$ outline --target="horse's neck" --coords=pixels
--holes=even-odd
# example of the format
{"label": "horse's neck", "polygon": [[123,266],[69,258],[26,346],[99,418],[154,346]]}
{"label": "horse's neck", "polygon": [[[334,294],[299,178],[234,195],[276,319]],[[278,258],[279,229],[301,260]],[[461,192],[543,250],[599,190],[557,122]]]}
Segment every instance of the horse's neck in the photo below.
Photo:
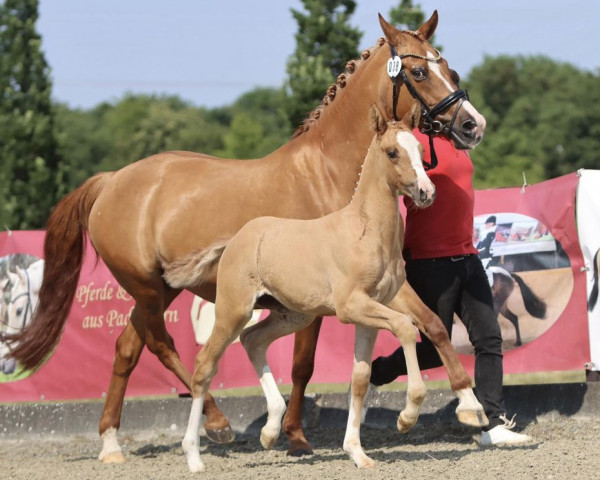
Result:
{"label": "horse's neck", "polygon": [[363,61],[347,79],[346,86],[342,88],[338,86],[335,97],[322,107],[319,119],[310,122],[307,130],[294,138],[268,157],[281,161],[281,170],[288,172],[298,172],[297,179],[311,181],[311,187],[324,199],[335,195],[337,203],[334,209],[342,208],[350,199],[362,164],[373,136],[373,131],[369,123],[369,111],[373,103],[378,103],[389,93],[391,103],[391,83],[387,77],[380,81],[385,74],[385,62],[374,53],[369,59]]}
{"label": "horse's neck", "polygon": [[392,173],[386,158],[374,153],[375,148],[373,146],[367,154],[354,195],[348,207],[367,226],[366,230],[380,237],[387,237],[388,242],[397,240],[399,226],[398,191],[388,177]]}

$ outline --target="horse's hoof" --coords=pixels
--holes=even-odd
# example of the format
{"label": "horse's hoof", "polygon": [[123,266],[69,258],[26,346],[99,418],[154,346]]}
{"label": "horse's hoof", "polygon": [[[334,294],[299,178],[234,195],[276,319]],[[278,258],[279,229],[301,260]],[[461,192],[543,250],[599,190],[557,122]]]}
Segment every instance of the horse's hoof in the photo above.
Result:
{"label": "horse's hoof", "polygon": [[302,457],[310,455],[314,455],[313,449],[309,444],[308,447],[303,448],[299,448],[293,449],[295,448],[290,447],[286,454],[290,457]]}
{"label": "horse's hoof", "polygon": [[296,457],[308,456],[314,454],[313,448],[303,435],[300,436],[302,437],[290,438],[288,434],[290,445],[286,455]]}
{"label": "horse's hoof", "polygon": [[487,417],[483,411],[470,411],[465,410],[461,411],[456,412],[459,422],[465,425],[476,427],[484,427],[489,425],[489,421]]}
{"label": "horse's hoof", "polygon": [[125,463],[126,460],[124,456],[121,452],[113,452],[105,455],[100,459],[103,463],[112,464],[120,464]]}
{"label": "horse's hoof", "polygon": [[407,421],[403,418],[402,413],[404,412],[401,412],[398,418],[397,425],[397,429],[402,433],[406,433],[415,425],[416,421]]}
{"label": "horse's hoof", "polygon": [[234,442],[235,436],[233,431],[229,425],[227,427],[219,429],[205,429],[206,437],[213,442],[221,444]]}

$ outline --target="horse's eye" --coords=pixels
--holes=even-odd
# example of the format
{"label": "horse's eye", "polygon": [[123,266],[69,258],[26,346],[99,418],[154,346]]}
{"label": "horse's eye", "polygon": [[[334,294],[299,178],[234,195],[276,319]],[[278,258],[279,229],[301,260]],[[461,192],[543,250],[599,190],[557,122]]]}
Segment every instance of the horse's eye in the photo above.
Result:
{"label": "horse's eye", "polygon": [[387,150],[387,154],[390,159],[394,159],[397,158],[398,153],[397,150],[393,149],[392,149],[388,151]]}
{"label": "horse's eye", "polygon": [[16,311],[16,313],[19,317],[22,313],[23,308],[21,307],[19,307]]}
{"label": "horse's eye", "polygon": [[422,81],[426,79],[427,77],[427,72],[424,68],[418,67],[420,68],[416,68],[412,69],[411,73],[413,77],[416,81]]}

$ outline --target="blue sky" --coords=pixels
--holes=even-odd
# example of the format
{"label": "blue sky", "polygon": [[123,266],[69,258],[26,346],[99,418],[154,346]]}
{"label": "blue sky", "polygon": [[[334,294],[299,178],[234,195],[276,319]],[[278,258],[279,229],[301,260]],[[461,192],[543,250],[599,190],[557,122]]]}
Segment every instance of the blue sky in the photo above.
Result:
{"label": "blue sky", "polygon": [[[75,107],[90,108],[103,101],[116,100],[127,92],[142,93],[176,94],[196,105],[215,107],[232,103],[240,95],[257,86],[281,87],[286,75],[286,60],[294,51],[297,26],[290,13],[290,8],[303,9],[300,0],[259,0],[252,2],[241,0],[88,0],[40,0],[40,17],[37,27],[43,38],[43,48],[51,67],[54,84],[54,98]],[[600,2],[593,0],[501,0],[415,0],[429,16],[437,8],[440,18],[436,39],[444,48],[444,55],[454,69],[464,76],[484,59],[484,55],[517,54],[529,55],[540,54],[595,72],[600,69],[600,29],[597,22],[600,17]],[[387,17],[391,7],[399,4],[399,0],[357,0],[358,7],[350,22],[364,32],[360,49],[374,45],[381,33],[377,18],[378,11]]]}

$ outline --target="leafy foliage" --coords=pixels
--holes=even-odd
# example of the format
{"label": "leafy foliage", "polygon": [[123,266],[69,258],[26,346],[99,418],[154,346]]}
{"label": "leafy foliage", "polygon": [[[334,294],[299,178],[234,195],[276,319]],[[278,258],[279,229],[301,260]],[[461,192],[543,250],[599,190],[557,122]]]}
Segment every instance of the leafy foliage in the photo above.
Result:
{"label": "leafy foliage", "polygon": [[488,124],[485,137],[482,143],[471,155],[475,165],[476,188],[521,185],[523,172],[530,184],[572,172],[579,168],[599,168],[598,151],[600,144],[599,126],[600,114],[600,79],[597,74],[579,70],[572,65],[556,62],[543,56],[525,57],[500,56],[495,58],[487,57],[482,65],[473,69],[466,83],[473,103],[486,118]]}
{"label": "leafy foliage", "polygon": [[[291,11],[298,23],[297,49],[288,62],[288,80],[281,88],[256,88],[240,96],[233,104],[211,109],[197,107],[176,96],[126,95],[120,99],[85,111],[50,102],[49,68],[41,51],[41,39],[35,31],[37,0],[5,0],[0,6],[0,227],[18,229],[42,227],[54,202],[98,171],[115,170],[140,159],[167,150],[190,150],[228,158],[260,158],[287,142],[293,128],[316,106],[347,61],[358,56],[357,47],[361,33],[347,24],[356,4],[349,0],[302,0],[307,13]],[[530,184],[585,168],[600,168],[600,80],[598,72],[589,72],[543,57],[522,57],[501,56],[487,58],[469,74],[463,86],[468,88],[472,103],[487,119],[488,125],[484,141],[471,154],[475,167],[475,187],[480,188],[522,185],[523,171]],[[409,0],[401,0],[398,7],[390,12],[390,21],[416,29],[425,20],[425,14]]]}
{"label": "leafy foliage", "polygon": [[5,0],[0,6],[0,159],[0,226],[15,229],[38,228],[42,227],[57,197],[57,183],[62,182],[64,172],[60,169],[53,129],[53,113],[50,100],[51,88],[48,65],[41,50],[41,39],[35,28],[38,4],[37,0]]}
{"label": "leafy foliage", "polygon": [[286,107],[290,124],[294,127],[298,126],[311,110],[316,107],[324,95],[327,88],[345,69],[346,61],[358,57],[358,45],[363,33],[347,24],[356,7],[355,0],[301,0],[307,13],[292,9],[292,14],[298,24],[298,31],[295,35],[297,44],[295,53],[288,59],[287,70],[288,78],[286,86],[288,93]]}

